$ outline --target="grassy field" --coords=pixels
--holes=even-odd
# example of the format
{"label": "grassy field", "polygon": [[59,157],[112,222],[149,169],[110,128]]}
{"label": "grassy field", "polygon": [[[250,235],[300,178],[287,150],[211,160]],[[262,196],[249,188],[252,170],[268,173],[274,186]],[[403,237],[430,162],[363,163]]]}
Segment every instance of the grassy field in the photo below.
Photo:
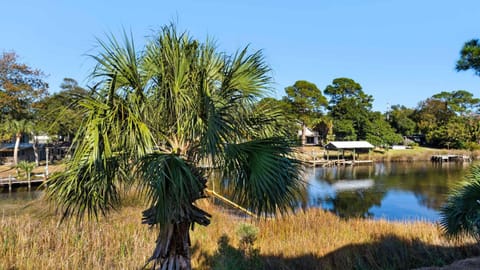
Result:
{"label": "grassy field", "polygon": [[[204,200],[201,206],[213,214],[212,224],[207,227],[197,226],[192,234],[193,266],[197,269],[249,269],[405,269],[433,265],[444,265],[463,258],[479,255],[480,249],[472,239],[450,242],[443,238],[437,225],[419,222],[411,223],[393,223],[382,221],[355,219],[344,220],[322,210],[313,209],[276,219],[256,220],[241,218]],[[58,216],[51,213],[43,202],[36,201],[26,206],[4,208],[0,214],[0,269],[138,269],[142,267],[152,251],[156,237],[156,229],[149,229],[140,223],[141,208],[133,199],[130,203],[117,212],[112,213],[108,218],[84,223],[80,225],[66,224],[57,227]],[[253,246],[255,252],[247,254],[239,244],[238,226],[244,222],[258,229],[257,238]]]}
{"label": "grassy field", "polygon": [[[456,260],[480,255],[480,247],[475,240],[466,238],[456,241],[449,241],[443,237],[437,224],[418,222],[392,222],[355,219],[341,219],[334,215],[319,209],[311,209],[277,219],[259,220],[241,218],[204,200],[201,206],[213,214],[212,224],[207,227],[197,226],[192,234],[192,256],[195,269],[403,269],[408,269],[425,266],[449,264]],[[128,203],[120,210],[98,221],[85,222],[81,225],[69,224],[58,225],[59,216],[51,212],[43,201],[35,201],[27,205],[22,205],[17,201],[1,201],[0,206],[0,269],[140,269],[150,255],[155,243],[157,229],[150,229],[140,224],[142,208],[138,201],[129,197]],[[384,153],[372,153],[374,160],[403,161],[428,160],[432,154],[455,153],[470,153],[457,151],[432,149],[418,147],[410,150],[390,150]],[[254,252],[246,252],[237,230],[244,222],[259,230],[253,246]],[[15,174],[15,170],[7,166],[0,166],[0,175]],[[49,171],[62,170],[62,166],[51,166]],[[44,167],[36,168],[40,173]],[[311,147],[304,152],[312,152]]]}

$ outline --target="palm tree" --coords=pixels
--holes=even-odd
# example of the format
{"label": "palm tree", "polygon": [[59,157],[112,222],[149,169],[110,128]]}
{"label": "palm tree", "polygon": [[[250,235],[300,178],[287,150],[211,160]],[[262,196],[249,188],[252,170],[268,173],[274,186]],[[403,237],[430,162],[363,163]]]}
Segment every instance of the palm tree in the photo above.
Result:
{"label": "palm tree", "polygon": [[149,206],[143,213],[143,224],[159,225],[160,230],[153,254],[148,261],[157,269],[190,269],[189,231],[195,224],[206,225],[210,224],[210,215],[194,203],[207,195],[207,182],[212,171],[221,175],[221,190],[228,193],[229,199],[262,216],[285,212],[296,207],[302,184],[299,162],[291,158],[290,142],[284,139],[282,130],[275,130],[278,112],[255,104],[268,92],[271,81],[269,70],[260,51],[249,54],[247,47],[233,55],[219,53],[211,41],[202,43],[189,37],[188,33],[179,33],[173,25],[163,27],[141,52],[136,51],[133,42],[126,36],[123,46],[112,36],[105,42],[99,42],[103,52],[94,57],[98,63],[91,75],[98,81],[92,95],[80,101],[87,116],[73,143],[75,150],[65,172],[53,176],[48,182],[47,197],[63,210],[63,217],[76,216],[96,217],[119,205],[121,189],[135,183],[140,187],[141,194],[147,199]]}
{"label": "palm tree", "polygon": [[448,198],[447,201],[441,210],[441,216],[440,225],[446,234],[451,237],[457,237],[466,234],[474,237],[478,240],[480,240],[480,165],[473,165],[461,185],[454,190]]}
{"label": "palm tree", "polygon": [[27,181],[30,182],[31,178],[31,174],[33,170],[34,168],[35,170],[36,165],[34,162],[22,161],[20,161],[17,165],[17,173],[19,168],[21,170],[25,173],[24,177],[25,176]]}

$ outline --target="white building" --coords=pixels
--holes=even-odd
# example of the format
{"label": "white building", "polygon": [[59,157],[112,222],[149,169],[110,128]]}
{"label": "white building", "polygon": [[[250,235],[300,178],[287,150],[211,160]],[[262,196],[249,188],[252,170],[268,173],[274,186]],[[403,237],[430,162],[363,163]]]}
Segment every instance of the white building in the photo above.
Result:
{"label": "white building", "polygon": [[[305,145],[318,145],[319,143],[319,138],[320,136],[318,132],[317,131],[313,131],[307,127],[305,127],[305,134],[306,140],[304,144]],[[298,132],[298,136],[301,137],[302,135],[302,130],[299,130]]]}

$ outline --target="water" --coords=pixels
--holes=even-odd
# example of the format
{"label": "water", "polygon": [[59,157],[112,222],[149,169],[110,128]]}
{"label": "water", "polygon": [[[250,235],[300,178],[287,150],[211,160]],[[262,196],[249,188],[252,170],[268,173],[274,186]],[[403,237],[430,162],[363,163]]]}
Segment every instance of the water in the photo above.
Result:
{"label": "water", "polygon": [[[305,177],[308,183],[307,190],[307,200],[304,204],[308,207],[321,207],[343,217],[367,217],[377,219],[382,218],[390,220],[422,220],[435,222],[439,220],[438,210],[445,201],[448,193],[454,185],[460,181],[470,165],[469,163],[450,163],[436,164],[429,162],[416,162],[412,163],[401,162],[397,163],[377,163],[371,166],[316,168],[306,168]],[[25,189],[19,189],[11,193],[6,192],[0,193],[0,210],[10,208],[17,208],[41,196],[42,191],[33,191],[29,192]]]}
{"label": "water", "polygon": [[322,207],[342,217],[363,217],[401,221],[421,220],[434,222],[439,220],[439,209],[445,201],[450,190],[460,181],[470,165],[469,163],[449,163],[437,164],[429,162],[417,162],[411,163],[399,162],[397,163],[377,163],[371,166],[315,168],[307,168],[305,178],[308,183],[307,189],[308,199],[306,203],[308,207]]}

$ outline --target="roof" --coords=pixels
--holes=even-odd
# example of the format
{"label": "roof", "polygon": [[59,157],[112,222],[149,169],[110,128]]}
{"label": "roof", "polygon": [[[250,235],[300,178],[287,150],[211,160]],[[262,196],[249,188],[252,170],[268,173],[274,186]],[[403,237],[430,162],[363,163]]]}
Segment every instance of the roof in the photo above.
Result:
{"label": "roof", "polygon": [[[310,128],[306,127],[305,127],[305,136],[313,137],[315,136],[319,136],[319,133],[316,131],[312,131]],[[298,136],[301,136],[302,134],[302,129],[298,130]]]}
{"label": "roof", "polygon": [[333,141],[324,146],[326,147],[325,148],[329,150],[346,149],[371,149],[375,147],[367,141]]}
{"label": "roof", "polygon": [[[0,144],[0,152],[6,152],[13,151],[15,146],[15,143],[6,143],[4,144]],[[23,150],[31,148],[33,148],[33,144],[29,143],[20,143],[19,146],[19,150]]]}

